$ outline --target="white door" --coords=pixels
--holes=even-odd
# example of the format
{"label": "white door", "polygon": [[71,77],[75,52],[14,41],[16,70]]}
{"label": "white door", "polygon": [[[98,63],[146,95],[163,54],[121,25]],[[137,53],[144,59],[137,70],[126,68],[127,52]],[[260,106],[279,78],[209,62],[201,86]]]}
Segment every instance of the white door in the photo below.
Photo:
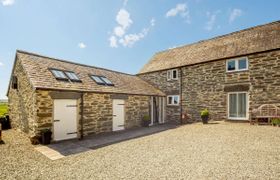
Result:
{"label": "white door", "polygon": [[53,133],[55,142],[56,141],[77,138],[77,100],[67,99],[61,99],[57,100],[54,100],[54,133]]}
{"label": "white door", "polygon": [[117,131],[125,129],[124,128],[124,100],[116,99],[114,99],[113,102],[113,131]]}

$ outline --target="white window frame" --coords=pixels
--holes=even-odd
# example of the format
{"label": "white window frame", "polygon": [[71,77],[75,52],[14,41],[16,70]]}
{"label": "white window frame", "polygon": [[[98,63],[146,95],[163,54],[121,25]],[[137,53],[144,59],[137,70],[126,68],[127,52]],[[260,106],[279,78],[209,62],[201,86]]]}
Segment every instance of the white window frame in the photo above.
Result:
{"label": "white window frame", "polygon": [[[226,72],[236,72],[247,71],[249,68],[249,62],[248,57],[239,57],[241,58],[231,59],[227,60],[226,63]],[[242,59],[246,59],[247,65],[246,69],[239,69],[239,60],[244,60]],[[228,70],[228,64],[230,61],[234,61],[235,63],[235,70]]]}
{"label": "white window frame", "polygon": [[[178,80],[178,75],[179,77],[178,73],[178,69],[170,69],[172,70],[168,70],[167,73],[167,79],[168,81],[173,80]],[[173,73],[175,70],[177,77],[175,78],[173,77]]]}
{"label": "white window frame", "polygon": [[[227,112],[227,116],[229,120],[249,120],[249,96],[247,91],[242,91],[238,92],[232,92],[228,93],[227,100],[227,107],[228,105]],[[238,98],[238,94],[243,94],[245,93],[246,95],[246,101],[247,99],[246,106],[246,117],[230,117],[230,104],[229,106],[230,102],[229,102],[230,100],[230,95],[232,94],[236,94]],[[238,102],[237,104],[237,110],[238,108]]]}
{"label": "white window frame", "polygon": [[[167,98],[167,105],[170,106],[179,106],[180,104],[180,96],[178,95],[168,95]],[[174,97],[178,97],[178,104],[175,104],[174,101]],[[170,105],[169,100],[170,96],[172,98],[172,102]]]}

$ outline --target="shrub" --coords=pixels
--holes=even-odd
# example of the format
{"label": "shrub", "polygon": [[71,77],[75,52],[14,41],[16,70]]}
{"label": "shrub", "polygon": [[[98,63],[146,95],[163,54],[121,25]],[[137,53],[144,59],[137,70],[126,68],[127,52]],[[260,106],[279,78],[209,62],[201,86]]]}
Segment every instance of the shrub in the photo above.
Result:
{"label": "shrub", "polygon": [[143,121],[150,121],[150,116],[146,114],[146,115],[143,116]]}
{"label": "shrub", "polygon": [[203,109],[205,110],[202,110],[200,114],[201,114],[201,117],[205,117],[209,116],[209,112],[208,109]]}
{"label": "shrub", "polygon": [[275,118],[271,120],[271,124],[274,125],[280,125],[280,118]]}

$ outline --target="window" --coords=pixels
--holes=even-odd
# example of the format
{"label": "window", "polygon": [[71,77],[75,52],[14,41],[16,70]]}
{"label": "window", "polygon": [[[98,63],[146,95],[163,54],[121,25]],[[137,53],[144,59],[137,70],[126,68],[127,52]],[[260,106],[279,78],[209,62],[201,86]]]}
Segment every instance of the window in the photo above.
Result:
{"label": "window", "polygon": [[167,96],[167,104],[170,105],[179,105],[179,101],[180,101],[179,95],[169,95],[171,96]]}
{"label": "window", "polygon": [[57,79],[64,80],[68,80],[68,79],[64,72],[60,70],[52,69],[50,69],[50,70],[55,77]]}
{"label": "window", "polygon": [[81,82],[81,81],[77,75],[73,72],[65,72],[65,73],[70,80],[72,81]]}
{"label": "window", "polygon": [[245,57],[242,58],[230,60],[227,61],[227,72],[241,71],[249,69],[248,68],[248,59]]}
{"label": "window", "polygon": [[174,80],[178,79],[178,70],[176,69],[171,69],[173,70],[168,70],[167,73],[167,80]]}
{"label": "window", "polygon": [[92,75],[90,76],[97,84],[102,85],[114,86],[114,84],[107,78],[103,76]]}
{"label": "window", "polygon": [[229,93],[228,96],[228,118],[231,119],[245,120],[249,118],[247,116],[248,108],[248,97],[247,92],[237,92],[235,93]]}
{"label": "window", "polygon": [[112,86],[114,85],[108,78],[104,77],[100,77],[107,85]]}
{"label": "window", "polygon": [[18,89],[18,80],[16,76],[13,76],[12,79],[12,89]]}

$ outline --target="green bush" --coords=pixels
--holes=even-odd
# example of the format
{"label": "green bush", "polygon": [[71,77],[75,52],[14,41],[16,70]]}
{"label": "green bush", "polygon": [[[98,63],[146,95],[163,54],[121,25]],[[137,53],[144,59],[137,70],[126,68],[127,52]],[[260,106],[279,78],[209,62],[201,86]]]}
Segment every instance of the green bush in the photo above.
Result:
{"label": "green bush", "polygon": [[201,114],[201,117],[205,117],[209,116],[209,112],[208,109],[203,109],[205,110],[202,110],[200,114]]}
{"label": "green bush", "polygon": [[150,121],[150,116],[146,114],[146,115],[143,116],[143,120],[146,121]]}
{"label": "green bush", "polygon": [[271,120],[272,125],[280,125],[280,118],[275,118]]}

